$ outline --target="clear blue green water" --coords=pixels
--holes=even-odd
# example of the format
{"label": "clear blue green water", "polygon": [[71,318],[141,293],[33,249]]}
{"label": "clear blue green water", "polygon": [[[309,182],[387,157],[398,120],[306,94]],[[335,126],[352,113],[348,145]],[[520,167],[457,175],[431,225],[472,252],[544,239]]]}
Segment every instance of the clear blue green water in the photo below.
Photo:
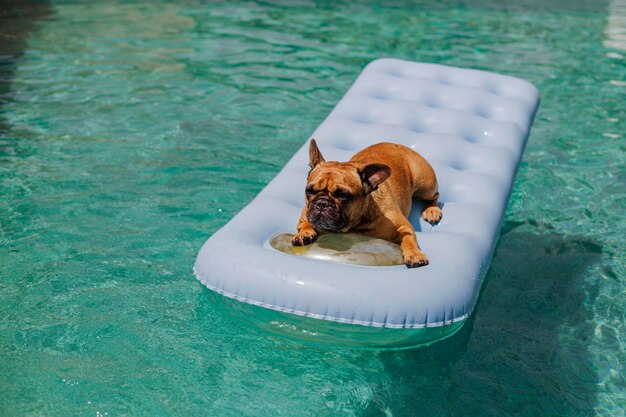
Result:
{"label": "clear blue green water", "polygon": [[[107,1],[92,2],[4,2],[0,14],[0,416],[193,416],[623,416],[626,407],[625,354],[626,330],[625,261],[626,151],[626,6],[622,0],[574,2],[421,1],[414,3],[295,2]],[[404,351],[367,351],[309,346],[272,336],[238,321],[194,278],[191,269],[200,245],[258,193],[324,118],[368,61],[385,56],[484,69],[527,78],[541,90],[542,102],[518,176],[495,255],[474,315],[459,334],[429,347]]]}

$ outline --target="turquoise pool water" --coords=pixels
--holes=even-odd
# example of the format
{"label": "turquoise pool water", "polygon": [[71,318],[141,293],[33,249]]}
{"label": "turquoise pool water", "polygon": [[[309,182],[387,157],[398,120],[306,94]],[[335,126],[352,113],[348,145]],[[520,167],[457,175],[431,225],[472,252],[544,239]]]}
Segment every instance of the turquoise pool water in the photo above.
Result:
{"label": "turquoise pool water", "polygon": [[[103,2],[20,2],[0,13],[0,416],[132,415],[283,416],[623,416],[626,407],[625,330],[626,82],[626,7],[622,0],[553,3],[480,1],[368,3],[284,2]],[[516,183],[494,259],[474,315],[457,335],[429,347],[405,351],[369,351],[308,346],[277,337],[237,321],[193,276],[191,269],[200,245],[260,191],[328,113],[368,61],[385,56],[484,69],[527,78],[541,90],[542,102]]]}

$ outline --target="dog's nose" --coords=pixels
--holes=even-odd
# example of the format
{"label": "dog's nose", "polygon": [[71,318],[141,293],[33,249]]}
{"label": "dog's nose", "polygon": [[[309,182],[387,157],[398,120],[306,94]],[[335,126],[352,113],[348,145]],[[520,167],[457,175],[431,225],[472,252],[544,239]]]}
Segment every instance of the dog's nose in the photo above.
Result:
{"label": "dog's nose", "polygon": [[331,203],[328,199],[324,198],[318,198],[314,203],[318,209],[323,210],[327,208],[331,205]]}

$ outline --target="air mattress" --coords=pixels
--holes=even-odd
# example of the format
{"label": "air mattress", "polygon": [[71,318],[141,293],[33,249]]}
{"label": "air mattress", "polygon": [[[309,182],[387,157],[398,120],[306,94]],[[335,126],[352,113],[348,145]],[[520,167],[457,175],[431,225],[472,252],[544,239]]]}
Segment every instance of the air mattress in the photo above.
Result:
{"label": "air mattress", "polygon": [[[430,343],[450,335],[459,329],[474,309],[483,279],[489,267],[515,176],[539,101],[538,91],[532,84],[520,79],[488,72],[392,59],[380,59],[370,63],[326,119],[313,134],[326,160],[346,161],[359,150],[380,141],[395,142],[413,148],[431,163],[438,178],[443,220],[434,226],[420,219],[420,202],[415,200],[410,219],[417,233],[417,240],[431,263],[427,266],[410,270],[403,265],[375,266],[341,262],[341,256],[334,259],[302,255],[275,244],[281,232],[294,232],[304,202],[304,191],[308,169],[308,140],[259,195],[204,244],[197,257],[193,272],[204,285],[221,296],[212,296],[245,319],[253,321],[269,330],[297,338],[339,345],[400,348]],[[341,247],[336,251],[349,252],[351,247]]]}

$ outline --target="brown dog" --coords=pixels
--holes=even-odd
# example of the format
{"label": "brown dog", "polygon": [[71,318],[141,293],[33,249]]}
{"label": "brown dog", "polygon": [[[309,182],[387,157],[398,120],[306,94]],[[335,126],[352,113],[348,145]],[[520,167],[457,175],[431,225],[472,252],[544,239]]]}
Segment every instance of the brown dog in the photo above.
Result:
{"label": "brown dog", "polygon": [[398,144],[386,143],[375,144],[359,152],[348,162],[325,161],[314,139],[311,139],[309,152],[310,156],[310,169],[306,190],[306,204],[297,225],[297,233],[292,240],[293,245],[302,246],[312,243],[322,231],[343,232],[352,231],[399,243],[402,249],[405,265],[410,268],[428,265],[428,259],[418,246],[414,230],[408,219],[414,195],[426,201],[422,216],[428,222],[437,223],[443,215],[438,205],[438,187],[434,171],[428,162],[412,149]]}

